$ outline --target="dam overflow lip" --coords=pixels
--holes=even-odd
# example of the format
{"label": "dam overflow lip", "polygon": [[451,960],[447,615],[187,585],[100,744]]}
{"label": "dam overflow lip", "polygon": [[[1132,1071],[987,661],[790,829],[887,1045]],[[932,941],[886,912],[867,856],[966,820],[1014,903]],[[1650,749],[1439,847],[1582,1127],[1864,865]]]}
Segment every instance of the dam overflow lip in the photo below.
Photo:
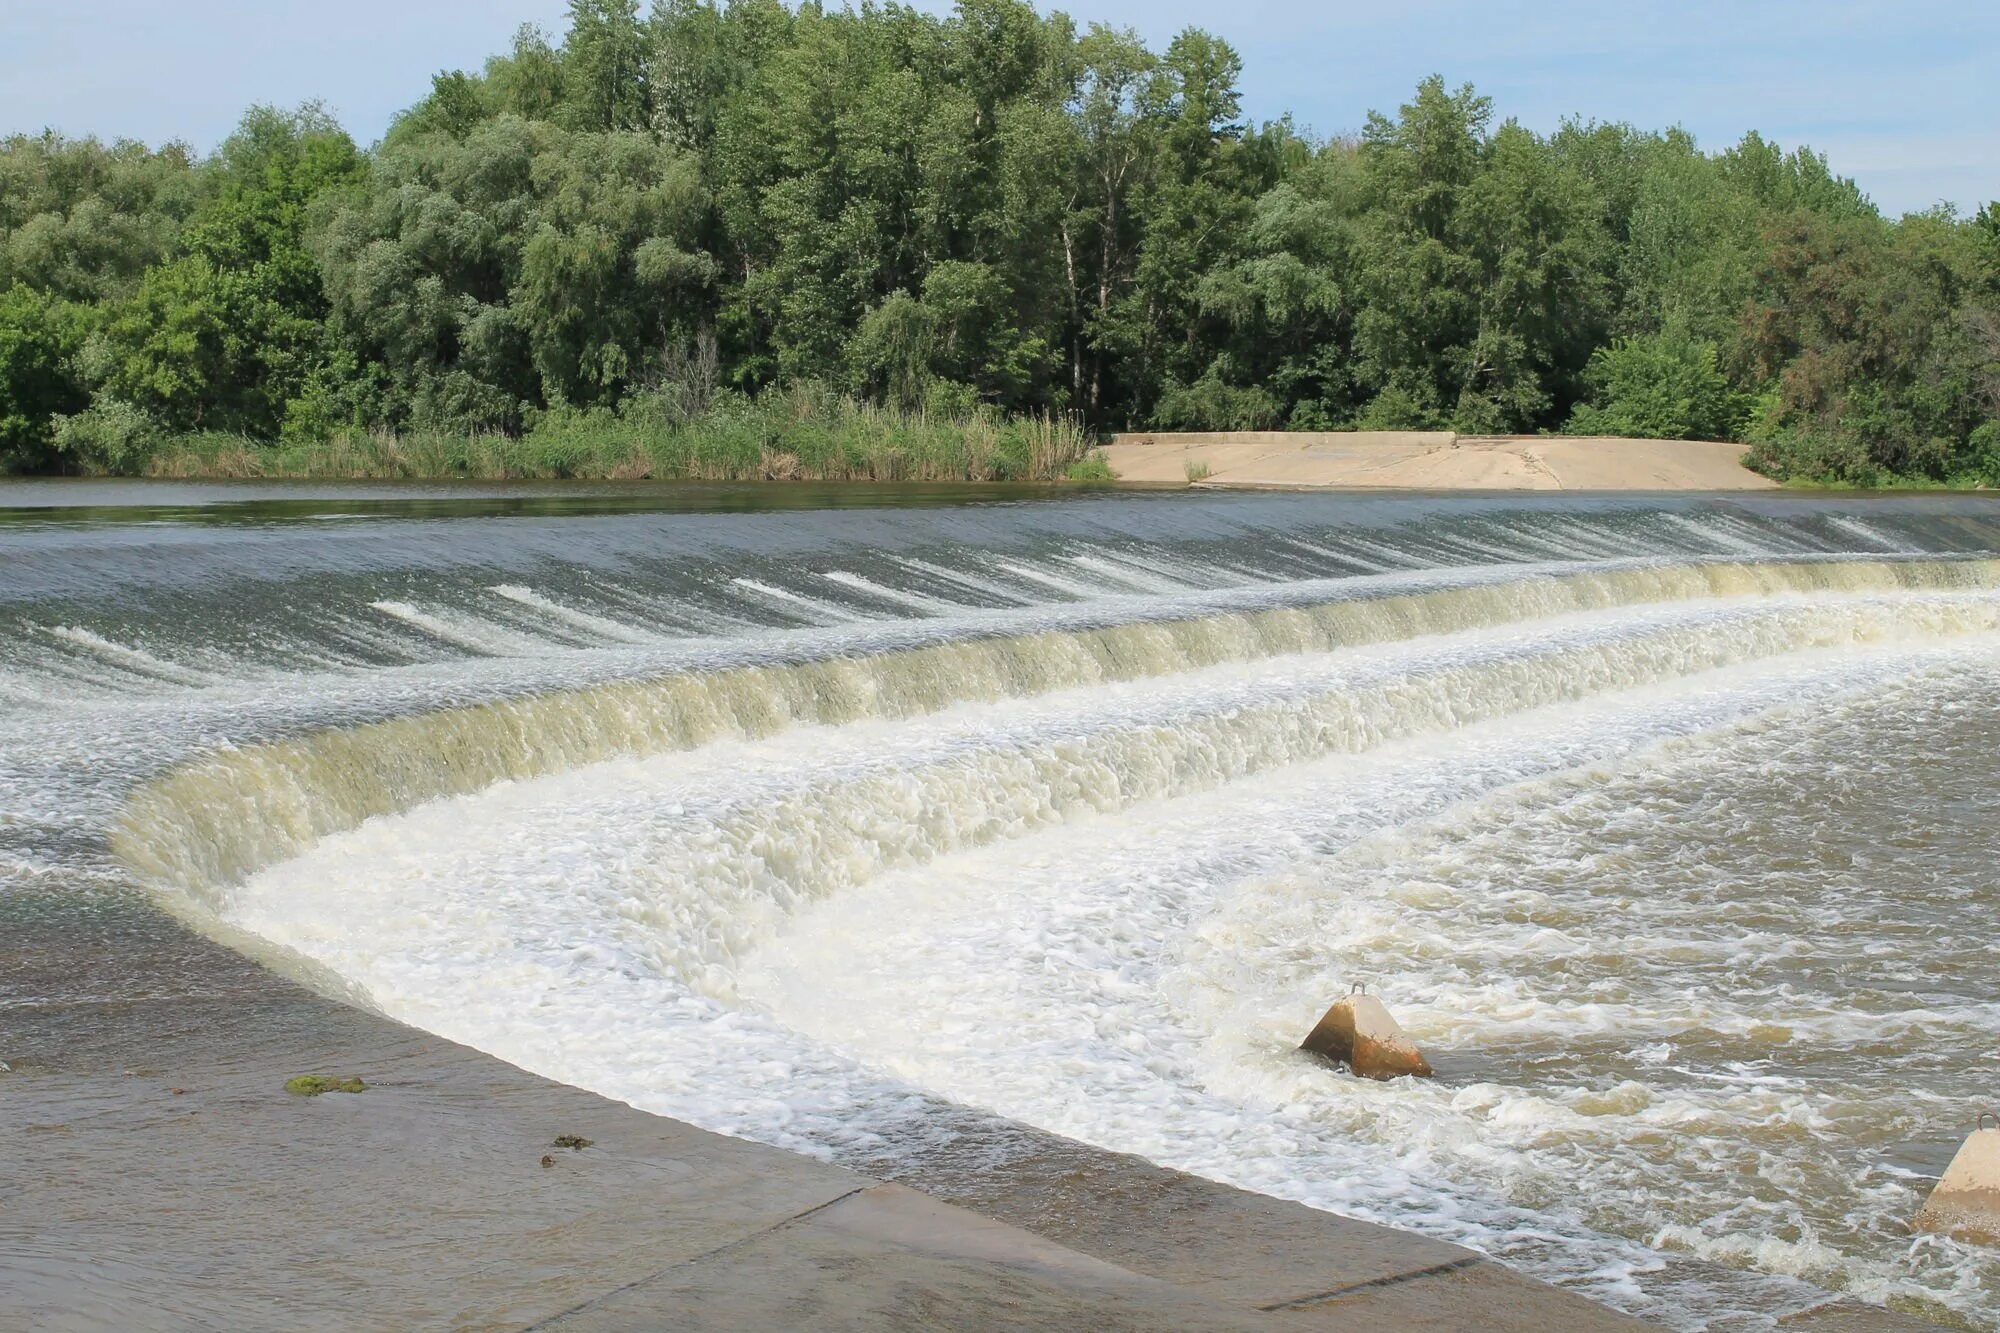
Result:
{"label": "dam overflow lip", "polygon": [[[765,513],[849,509],[911,509],[1115,499],[1178,502],[1187,498],[1182,488],[1152,484],[779,482],[382,481],[164,481],[116,478],[0,478],[0,526],[17,523],[147,522],[260,523],[358,518],[573,517],[631,514]],[[1519,492],[1380,488],[1366,493],[1327,493],[1321,499],[1403,502],[1428,499],[1463,503],[1482,500],[1519,505],[1552,499],[1568,508],[1593,496],[1575,490],[1553,497]],[[1820,497],[1808,492],[1606,492],[1597,498],[1619,503],[1815,503]],[[1973,496],[1892,491],[1849,491],[1842,498],[1873,503],[1962,502]]]}
{"label": "dam overflow lip", "polygon": [[[1938,1097],[1916,1113],[1828,1115],[1829,1098],[1866,1104],[1839,1048],[1929,1021],[1967,1050],[1995,1021],[1938,968],[1898,971],[1853,1032],[1813,1015],[1779,1038],[1685,996],[1728,949],[1779,995],[1847,967],[1757,902],[1732,901],[1742,939],[1705,939],[1687,918],[1622,941],[1667,961],[1620,975],[1589,948],[1656,852],[1630,851],[1617,879],[1580,874],[1577,772],[1672,828],[1704,807],[1625,775],[1672,770],[1710,787],[1761,744],[1875,745],[1889,775],[1914,728],[1939,727],[1959,768],[1929,836],[1989,845],[1976,790],[1981,681],[1990,675],[1996,509],[1974,497],[1701,500],[1069,495],[1060,502],[754,513],[349,517],[329,522],[0,524],[10,622],[0,635],[0,911],[48,911],[49,893],[117,903],[158,839],[127,826],[121,861],[107,841],[142,786],[275,743],[361,745],[369,726],[604,690],[640,712],[694,708],[694,694],[645,703],[642,684],[731,672],[822,671],[766,722],[720,721],[662,749],[621,743],[445,789],[329,822],[300,805],[290,843],[231,862],[214,928],[418,1024],[648,1108],[843,1161],[890,1154],[926,1131],[896,1110],[929,1093],[1251,1188],[1456,1239],[1669,1323],[1812,1303],[1800,1278],[1941,1311],[1977,1312],[1979,1259],[1945,1241],[1898,1262],[1877,1225],[1938,1161],[1926,1128],[1969,1094],[1942,1065],[1917,1072]],[[1390,951],[1384,921],[1418,943],[1394,1008],[1446,1076],[1437,1096],[1313,1084],[1273,1053],[1254,1007],[1294,1045],[1343,972]],[[1758,1116],[1785,1127],[1772,1161],[1864,1221],[1843,1231],[1805,1201],[1684,1191],[1707,1212],[1674,1213],[1668,1182],[1690,1164],[1649,1147],[1671,1122],[1719,1139]],[[854,675],[865,656],[940,653],[936,681],[1013,642],[1099,663],[1069,677],[929,698],[917,677]],[[1397,700],[1447,678],[1521,702],[1449,706],[1418,731],[1371,722],[1334,747],[1257,728],[1340,730],[1315,700],[1355,698],[1371,678]],[[671,1014],[654,1067],[717,1072],[649,1082],[561,1018],[562,1014]],[[1448,967],[1452,922],[1484,894],[1511,908],[1467,917],[1465,947],[1537,960],[1548,996]],[[1570,1078],[1515,1027],[1537,1003],[1582,1008],[1582,1061]],[[1550,589],[1753,570],[1669,601]],[[1019,1045],[950,1057],[984,993]],[[958,1003],[924,1002],[916,989],[982,958],[1008,961]],[[1656,1247],[1742,1267],[1742,1279],[1700,1290]],[[508,926],[479,937],[452,883],[487,884]],[[1441,843],[1458,821],[1504,831],[1514,810],[1543,841]],[[503,975],[541,979],[474,1023],[466,1001]],[[692,885],[741,884],[728,911],[687,915]],[[858,1021],[903,1006],[930,1050]],[[1317,640],[1275,633],[1332,607],[1351,617]],[[1778,856],[1784,851],[1743,831],[1714,858]],[[1486,619],[1426,620],[1421,606],[1494,604]],[[1602,1195],[1583,1209],[1548,1184],[1582,1174]],[[1270,952],[1257,912],[1313,941]],[[760,1079],[763,1066],[798,1070],[797,1104]],[[842,825],[812,823],[840,791],[860,802]],[[1390,1143],[1388,1174],[1365,1170],[1354,1145]],[[397,934],[407,912],[430,920],[428,952]],[[1643,1014],[1678,1003],[1693,1024],[1662,1031]],[[1130,655],[1173,641],[1182,655],[1139,670]],[[948,815],[977,791],[1019,801]],[[1519,872],[1511,889],[1478,869],[1489,856]],[[1950,874],[1952,862],[1922,855],[1911,875]],[[1371,642],[1353,618],[1371,605],[1383,624]],[[1716,1060],[1713,1096],[1685,1065]],[[1865,912],[1850,929],[1895,933]]]}
{"label": "dam overflow lip", "polygon": [[[1050,483],[583,482],[219,481],[201,482],[116,479],[0,479],[0,526],[178,522],[205,525],[257,525],[378,518],[423,519],[518,517],[559,518],[645,514],[765,513],[849,509],[906,509],[1043,502],[1087,498],[1112,488],[1067,486]],[[1119,489],[1142,495],[1162,488],[1136,486]]]}

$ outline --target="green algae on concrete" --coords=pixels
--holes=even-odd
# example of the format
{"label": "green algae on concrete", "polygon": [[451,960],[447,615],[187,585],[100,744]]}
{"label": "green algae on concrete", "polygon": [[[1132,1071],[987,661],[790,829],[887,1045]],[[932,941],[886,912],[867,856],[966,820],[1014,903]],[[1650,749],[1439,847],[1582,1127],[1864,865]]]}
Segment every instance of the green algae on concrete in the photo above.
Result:
{"label": "green algae on concrete", "polygon": [[329,1092],[360,1093],[366,1090],[366,1084],[358,1077],[335,1077],[316,1075],[301,1075],[288,1080],[284,1086],[287,1092],[295,1095],[310,1097]]}

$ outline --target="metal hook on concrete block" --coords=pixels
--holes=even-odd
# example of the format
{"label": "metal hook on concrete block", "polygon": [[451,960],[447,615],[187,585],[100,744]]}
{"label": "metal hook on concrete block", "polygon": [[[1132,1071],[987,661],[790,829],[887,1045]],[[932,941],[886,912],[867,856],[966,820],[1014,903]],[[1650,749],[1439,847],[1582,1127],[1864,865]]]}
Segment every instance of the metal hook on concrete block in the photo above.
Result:
{"label": "metal hook on concrete block", "polygon": [[2000,1113],[1988,1110],[1976,1115],[1974,1132],[1965,1139],[1911,1225],[1918,1229],[1988,1244],[2000,1244]]}

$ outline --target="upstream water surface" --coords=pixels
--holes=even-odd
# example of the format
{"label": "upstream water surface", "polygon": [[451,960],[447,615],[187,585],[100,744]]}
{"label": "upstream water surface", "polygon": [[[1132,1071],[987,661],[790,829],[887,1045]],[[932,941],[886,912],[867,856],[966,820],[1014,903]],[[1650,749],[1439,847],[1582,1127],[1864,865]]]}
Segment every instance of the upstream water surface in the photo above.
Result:
{"label": "upstream water surface", "polygon": [[[879,1161],[942,1132],[938,1098],[1268,1193],[1445,1237],[1666,1324],[1757,1326],[1839,1290],[1978,1328],[2000,1323],[1994,1253],[1908,1232],[1906,1221],[1991,1092],[2000,1024],[2000,508],[1981,498],[919,494],[776,488],[770,506],[741,488],[434,491],[30,487],[1,493],[0,902],[146,893],[179,917],[359,1003],[641,1107],[838,1161]],[[1358,1082],[1293,1049],[1327,1001],[1360,980],[1382,994],[1440,1070],[1435,1082]]]}

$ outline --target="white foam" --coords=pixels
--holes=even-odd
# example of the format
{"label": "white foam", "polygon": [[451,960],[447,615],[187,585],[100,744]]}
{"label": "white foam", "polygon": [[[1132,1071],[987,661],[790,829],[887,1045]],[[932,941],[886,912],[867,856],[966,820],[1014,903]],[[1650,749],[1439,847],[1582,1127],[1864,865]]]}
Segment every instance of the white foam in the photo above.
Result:
{"label": "white foam", "polygon": [[163,659],[138,648],[114,642],[90,630],[69,626],[55,626],[47,631],[54,637],[86,652],[110,666],[167,683],[196,686],[211,683],[215,677]]}
{"label": "white foam", "polygon": [[465,615],[425,608],[400,600],[384,599],[370,602],[371,608],[438,640],[474,654],[500,657],[533,655],[557,645],[519,633],[491,621]]}
{"label": "white foam", "polygon": [[578,610],[558,603],[524,586],[516,585],[494,585],[489,589],[495,595],[531,609],[566,627],[583,631],[596,639],[617,643],[639,644],[658,643],[661,637],[614,619]]}
{"label": "white foam", "polygon": [[833,570],[824,572],[821,576],[828,581],[879,600],[931,614],[949,610],[964,610],[961,606],[930,595],[889,587],[848,571]]}
{"label": "white foam", "polygon": [[862,615],[838,605],[753,579],[738,577],[730,580],[731,584],[781,606],[795,614],[802,615],[814,623],[825,625],[852,623],[865,619]]}
{"label": "white foam", "polygon": [[[896,1088],[909,1085],[1249,1187],[1448,1236],[1682,1325],[1704,1317],[1702,1298],[1779,1309],[1804,1298],[1782,1278],[1850,1273],[1908,1292],[1864,1255],[1829,1270],[1820,1240],[1732,1252],[1732,1240],[1781,1216],[1751,1199],[1709,1231],[1714,1252],[1774,1274],[1703,1298],[1653,1283],[1653,1242],[1700,1249],[1647,1216],[1684,1196],[1688,1162],[1646,1145],[1716,1139],[1749,1122],[1807,1138],[1828,1132],[1813,1090],[1766,1070],[1694,1070],[1649,1054],[1694,1023],[1731,1042],[1755,1041],[1760,1020],[1722,992],[1687,991],[1668,1012],[1650,995],[1549,998],[1544,983],[1617,949],[1656,959],[1663,979],[1794,957],[1810,945],[1773,928],[1702,936],[1631,910],[1617,933],[1543,883],[1459,882],[1486,859],[1438,842],[1469,807],[1506,837],[1513,812],[1541,808],[1546,774],[1578,791],[1660,762],[1642,747],[1766,710],[1880,688],[1927,664],[1994,652],[1992,595],[1822,596],[1629,608],[1332,653],[1274,657],[835,727],[804,727],[652,759],[618,760],[372,820],[248,881],[232,919],[355,980],[388,1012],[565,1080],[719,1129],[824,1154],[862,1133],[895,1133]],[[1418,1088],[1346,1081],[1293,1055],[1298,1026],[1358,968],[1399,978],[1398,1016],[1442,1056],[1518,1045],[1530,1035],[1631,1044],[1633,1065],[1610,1087],[1540,1085],[1496,1072]],[[1877,1039],[1912,1023],[1979,1024],[1981,1015],[1918,1005],[1871,1017],[1801,1014],[1792,1039]]]}

